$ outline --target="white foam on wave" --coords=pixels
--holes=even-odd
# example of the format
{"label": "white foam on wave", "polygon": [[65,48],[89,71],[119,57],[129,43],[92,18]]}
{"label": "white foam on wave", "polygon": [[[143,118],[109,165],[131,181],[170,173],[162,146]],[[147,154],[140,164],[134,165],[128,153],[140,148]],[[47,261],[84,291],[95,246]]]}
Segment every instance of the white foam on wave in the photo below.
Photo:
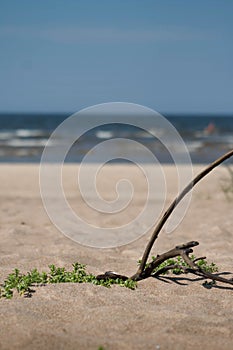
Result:
{"label": "white foam on wave", "polygon": [[44,147],[47,143],[48,140],[46,139],[12,139],[5,142],[5,146],[14,147]]}
{"label": "white foam on wave", "polygon": [[10,139],[14,137],[15,133],[16,132],[6,131],[1,131],[0,134],[0,140],[2,140],[2,141]]}
{"label": "white foam on wave", "polygon": [[202,148],[203,146],[203,142],[201,141],[187,141],[185,142],[189,152],[195,152],[197,150]]}
{"label": "white foam on wave", "polygon": [[15,131],[15,135],[18,137],[24,138],[31,137],[38,137],[44,135],[44,131],[39,129],[18,129]]}
{"label": "white foam on wave", "polygon": [[106,131],[100,130],[96,132],[96,137],[98,137],[100,139],[108,139],[112,137],[113,137],[113,132],[109,131]]}
{"label": "white foam on wave", "polygon": [[0,140],[3,140],[1,141],[17,138],[23,138],[38,137],[47,136],[47,135],[43,130],[35,129],[25,129],[7,130],[8,129],[0,131]]}

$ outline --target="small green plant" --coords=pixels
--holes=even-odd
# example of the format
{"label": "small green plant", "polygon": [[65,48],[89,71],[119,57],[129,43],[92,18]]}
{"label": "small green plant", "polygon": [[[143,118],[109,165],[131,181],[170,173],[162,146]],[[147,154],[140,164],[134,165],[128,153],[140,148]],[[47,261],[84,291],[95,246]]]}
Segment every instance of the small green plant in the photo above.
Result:
{"label": "small green plant", "polygon": [[100,285],[106,287],[111,287],[111,285],[115,284],[131,289],[135,289],[137,284],[136,282],[129,279],[125,280],[120,278],[116,279],[111,279],[111,278],[103,280],[97,278],[95,275],[87,273],[86,266],[77,262],[73,264],[73,268],[71,271],[67,271],[64,267],[57,267],[54,265],[49,265],[49,272],[39,272],[36,268],[25,274],[20,273],[19,269],[15,269],[6,279],[0,289],[0,297],[11,299],[13,296],[14,290],[18,292],[19,294],[27,297],[31,297],[33,292],[31,288],[36,286],[43,285],[51,283],[91,283],[96,285]]}
{"label": "small green plant", "polygon": [[[167,274],[170,272],[177,275],[184,273],[184,269],[189,267],[189,265],[183,260],[181,256],[179,256],[175,258],[170,258],[165,261],[155,268],[152,273],[155,273],[160,270],[167,267],[172,266],[176,266],[167,271],[162,273],[163,274]],[[213,263],[208,264],[208,262],[203,258],[196,261],[196,265],[200,267],[203,271],[211,273],[217,272],[218,268],[215,263],[211,262]],[[195,261],[196,257],[192,254],[190,257],[192,261]],[[152,261],[153,261],[157,258],[154,256],[152,256]],[[139,259],[138,264],[142,263]],[[150,266],[147,262],[146,267]]]}

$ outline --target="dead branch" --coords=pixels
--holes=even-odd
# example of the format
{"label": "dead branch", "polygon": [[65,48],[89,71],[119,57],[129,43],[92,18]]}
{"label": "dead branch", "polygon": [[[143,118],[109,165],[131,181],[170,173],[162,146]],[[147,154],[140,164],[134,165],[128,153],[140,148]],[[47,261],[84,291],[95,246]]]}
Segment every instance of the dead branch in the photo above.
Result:
{"label": "dead branch", "polygon": [[[156,268],[162,263],[168,259],[173,258],[178,256],[182,256],[182,258],[184,254],[188,254],[193,252],[192,247],[199,245],[199,243],[195,241],[192,241],[185,244],[177,246],[169,251],[157,256],[144,270],[143,272],[137,280],[143,279],[149,277]],[[193,261],[190,262],[193,263]],[[189,266],[191,266],[190,263]]]}
{"label": "dead branch", "polygon": [[[197,258],[193,261],[188,255],[193,252],[192,248],[200,244],[196,241],[192,241],[187,243],[177,246],[169,251],[157,256],[153,261],[146,266],[142,274],[138,278],[133,280],[137,281],[151,277],[157,277],[160,275],[165,273],[170,270],[177,268],[181,269],[185,273],[192,273],[199,276],[203,278],[210,279],[216,281],[233,285],[233,279],[227,279],[215,274],[206,271],[196,264],[197,261],[204,258]],[[108,271],[103,274],[97,276],[97,279],[101,280],[114,279],[118,279],[126,280],[130,278],[126,276],[116,273],[112,271]],[[182,257],[185,262],[186,262],[187,266],[185,266],[178,264],[173,264],[160,268],[159,270],[155,271],[163,262],[167,260],[178,256]]]}
{"label": "dead branch", "polygon": [[[197,258],[193,260],[188,255],[194,251],[191,249],[200,243],[193,241],[177,246],[169,251],[157,256],[153,261],[147,264],[147,261],[151,250],[162,228],[173,211],[180,202],[185,196],[195,185],[215,168],[233,155],[233,149],[227,153],[212,163],[196,176],[173,201],[156,226],[152,234],[151,238],[146,247],[139,267],[137,271],[130,279],[137,281],[153,276],[158,276],[174,268],[179,268],[185,273],[189,272],[202,277],[216,281],[233,285],[233,279],[227,279],[215,274],[205,271],[195,263],[200,259],[204,259],[206,257]],[[162,263],[168,259],[173,257],[181,256],[188,266],[189,267],[173,264],[162,268],[155,272],[153,271]],[[108,271],[104,274],[97,276],[98,279],[115,279],[120,278],[124,280],[128,279],[130,277],[118,274],[112,271]]]}
{"label": "dead branch", "polygon": [[141,275],[142,274],[146,264],[149,255],[153,245],[159,234],[162,228],[173,211],[180,202],[189,191],[203,178],[208,174],[216,167],[229,158],[233,155],[233,150],[230,151],[212,163],[194,178],[173,201],[155,228],[150,240],[145,250],[142,258],[141,263],[136,274],[131,277],[133,279],[138,279]]}

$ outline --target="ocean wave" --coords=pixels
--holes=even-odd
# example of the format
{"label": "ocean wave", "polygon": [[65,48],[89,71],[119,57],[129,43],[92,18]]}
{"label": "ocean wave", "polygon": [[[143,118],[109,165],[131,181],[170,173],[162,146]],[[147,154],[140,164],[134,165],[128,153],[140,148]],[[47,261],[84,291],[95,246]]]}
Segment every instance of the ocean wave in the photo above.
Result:
{"label": "ocean wave", "polygon": [[[43,115],[31,114],[23,115],[0,115],[0,161],[8,160],[17,161],[17,157],[23,160],[29,161],[34,160],[39,161],[44,147],[57,145],[62,146],[74,138],[77,130],[63,130],[62,134],[56,137],[56,140],[48,141],[50,136],[53,131],[65,118],[65,116],[53,115]],[[191,155],[195,162],[204,162],[211,161],[220,153],[233,147],[233,117],[224,117],[204,116],[200,118],[189,116],[174,116],[168,119],[177,129],[184,141]],[[81,161],[85,153],[92,149],[99,143],[114,138],[122,138],[134,140],[142,144],[153,152],[161,162],[171,161],[167,155],[166,144],[174,151],[178,153],[181,151],[176,143],[166,134],[164,129],[151,123],[148,131],[139,128],[132,125],[115,123],[115,115],[111,124],[111,115],[108,124],[101,125],[90,130],[81,136],[74,144],[68,154],[67,161]],[[135,148],[131,150],[140,158],[141,156]],[[116,151],[107,148],[106,152],[110,153]],[[165,147],[159,140],[166,140]]]}
{"label": "ocean wave", "polygon": [[2,141],[10,139],[14,137],[15,136],[15,132],[9,131],[0,131],[0,142],[2,139]]}
{"label": "ocean wave", "polygon": [[[6,141],[4,144],[5,146],[18,148],[23,147],[43,147],[47,144],[48,140],[49,139],[13,139]],[[48,143],[48,145],[52,145],[50,144]]]}
{"label": "ocean wave", "polygon": [[97,138],[102,139],[108,139],[113,137],[114,135],[114,133],[110,131],[100,130],[98,130],[95,134]]}
{"label": "ocean wave", "polygon": [[7,130],[8,129],[0,131],[0,140],[5,141],[3,140],[8,140],[16,138],[38,138],[42,138],[49,137],[49,133],[44,130],[36,129],[23,129]]}
{"label": "ocean wave", "polygon": [[18,137],[22,138],[37,137],[41,137],[47,135],[48,135],[44,130],[36,129],[18,129],[15,131],[15,135]]}

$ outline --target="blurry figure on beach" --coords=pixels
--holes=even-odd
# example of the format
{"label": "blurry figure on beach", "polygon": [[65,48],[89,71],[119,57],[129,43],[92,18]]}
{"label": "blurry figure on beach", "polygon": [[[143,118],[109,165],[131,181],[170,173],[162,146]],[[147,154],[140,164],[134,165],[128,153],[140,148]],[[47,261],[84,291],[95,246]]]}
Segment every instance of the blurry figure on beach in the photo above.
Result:
{"label": "blurry figure on beach", "polygon": [[204,130],[204,135],[208,136],[216,133],[216,131],[217,131],[214,123],[210,122],[206,128]]}

